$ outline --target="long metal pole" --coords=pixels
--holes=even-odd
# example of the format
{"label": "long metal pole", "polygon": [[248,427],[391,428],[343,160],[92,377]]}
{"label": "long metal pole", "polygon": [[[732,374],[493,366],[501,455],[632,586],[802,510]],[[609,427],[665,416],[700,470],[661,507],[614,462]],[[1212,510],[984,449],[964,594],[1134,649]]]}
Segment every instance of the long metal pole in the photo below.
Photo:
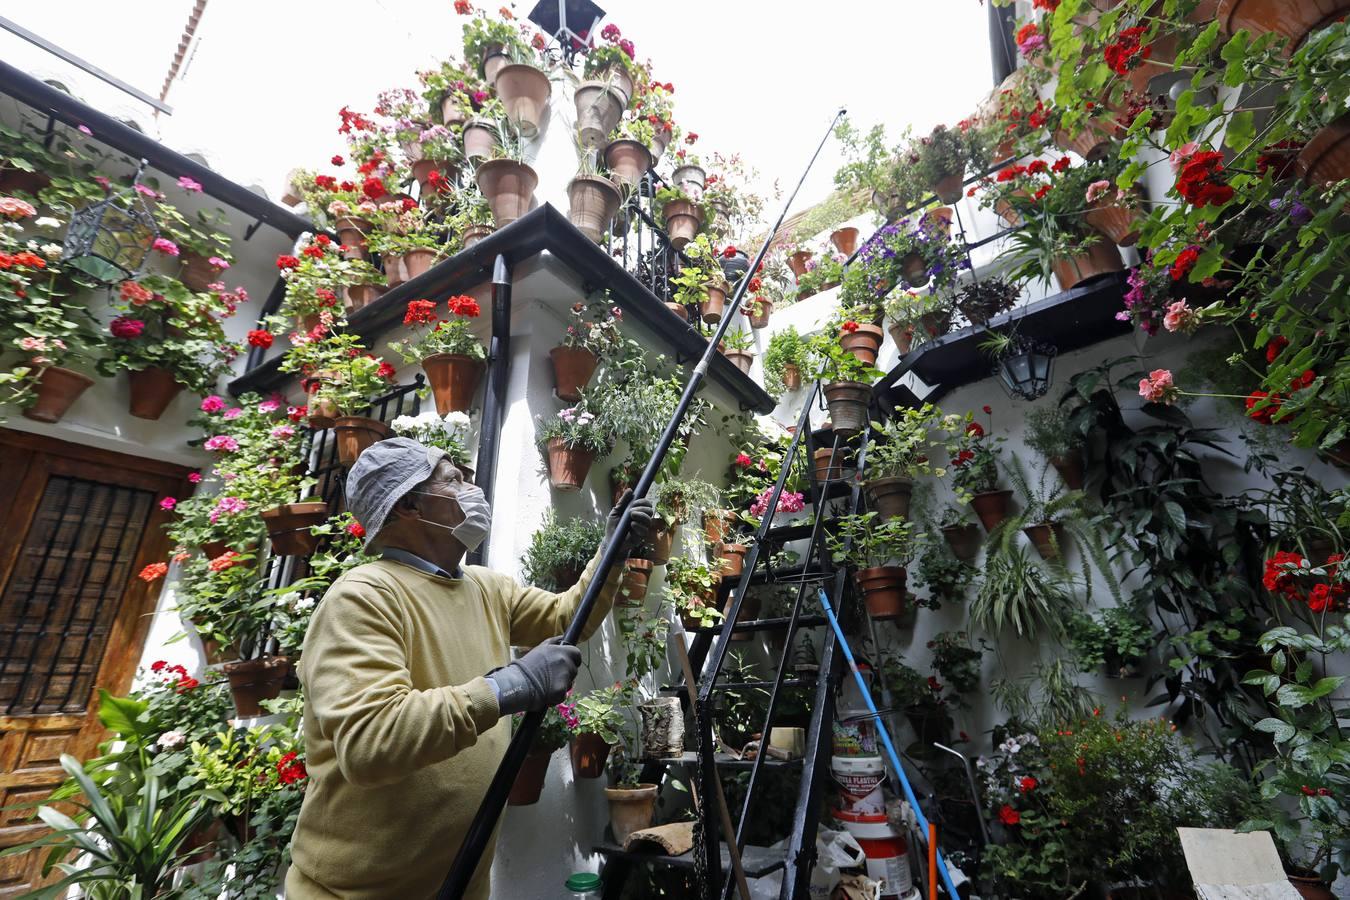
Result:
{"label": "long metal pole", "polygon": [[[467,889],[493,833],[517,773],[534,742],[544,715],[543,710],[526,713],[517,729],[479,807],[438,895],[438,900],[458,900]],[[750,278],[741,278],[719,325],[693,370],[676,409],[648,463],[633,490],[633,497],[644,497],[651,487],[684,418],[705,377],[714,354],[740,307]],[[563,637],[563,643],[576,644],[612,568],[619,561],[631,524],[630,506],[624,509],[613,536],[605,545],[601,558],[574,617]],[[801,176],[751,265],[749,273],[757,271],[808,174],[845,110],[841,107],[835,114]]]}

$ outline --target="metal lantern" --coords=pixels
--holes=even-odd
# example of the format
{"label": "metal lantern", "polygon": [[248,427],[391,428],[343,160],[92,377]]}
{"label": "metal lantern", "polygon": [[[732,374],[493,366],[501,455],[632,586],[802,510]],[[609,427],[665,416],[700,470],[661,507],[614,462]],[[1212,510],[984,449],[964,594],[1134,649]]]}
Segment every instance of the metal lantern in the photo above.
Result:
{"label": "metal lantern", "polygon": [[62,259],[102,283],[109,285],[133,278],[141,271],[156,239],[159,235],[152,210],[136,188],[148,162],[142,158],[130,187],[73,213],[63,246]]}
{"label": "metal lantern", "polygon": [[1020,336],[1012,338],[996,359],[993,373],[1003,388],[1010,396],[1030,401],[1045,395],[1052,384],[1054,359],[1058,350],[1053,346]]}
{"label": "metal lantern", "polygon": [[566,62],[571,66],[576,55],[593,45],[595,32],[606,12],[590,0],[540,0],[527,17],[545,33],[556,39]]}

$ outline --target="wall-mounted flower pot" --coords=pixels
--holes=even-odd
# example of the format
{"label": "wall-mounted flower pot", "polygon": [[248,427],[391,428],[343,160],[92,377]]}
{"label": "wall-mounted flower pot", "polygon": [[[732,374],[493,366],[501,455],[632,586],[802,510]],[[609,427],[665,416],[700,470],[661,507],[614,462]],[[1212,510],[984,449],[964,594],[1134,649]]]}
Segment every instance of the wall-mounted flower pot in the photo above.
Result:
{"label": "wall-mounted flower pot", "polygon": [[22,411],[23,416],[31,420],[51,424],[60,420],[85,390],[94,383],[94,379],[76,371],[56,366],[49,366],[40,369],[35,379],[35,401]]}
{"label": "wall-mounted flower pot", "polygon": [[448,129],[456,125],[462,125],[467,121],[468,117],[464,109],[457,98],[452,94],[446,94],[440,100],[441,121]]}
{"label": "wall-mounted flower pot", "polygon": [[307,407],[308,411],[306,418],[311,428],[318,429],[328,429],[334,426],[337,416],[337,408],[335,403],[331,400],[324,399],[311,396]]}
{"label": "wall-mounted flower pot", "polygon": [[902,277],[911,287],[918,288],[930,281],[927,264],[921,254],[912,251],[902,258],[900,263]]}
{"label": "wall-mounted flower pot", "polygon": [[1085,483],[1085,468],[1081,451],[1074,451],[1066,456],[1050,456],[1049,462],[1070,490],[1081,490]]}
{"label": "wall-mounted flower pot", "polygon": [[881,327],[873,324],[857,324],[856,329],[851,331],[841,329],[839,336],[839,343],[844,350],[852,354],[861,362],[870,366],[875,365],[884,334]]}
{"label": "wall-mounted flower pot", "polygon": [[971,505],[979,518],[986,532],[991,532],[1006,518],[1010,499],[1012,495],[1012,490],[999,490],[976,494],[971,500]]}
{"label": "wall-mounted flower pot", "polygon": [[954,211],[952,207],[942,206],[928,211],[923,217],[932,230],[944,237],[949,236],[954,216]]}
{"label": "wall-mounted flower pot", "polygon": [[773,302],[766,299],[758,299],[752,303],[751,308],[754,311],[747,317],[751,327],[756,330],[765,328],[769,323],[773,308]]}
{"label": "wall-mounted flower pot", "polygon": [[478,169],[474,178],[490,207],[497,227],[502,228],[524,215],[529,209],[534,190],[538,183],[538,176],[532,168],[522,163],[508,159],[496,159],[483,162]]}
{"label": "wall-mounted flower pot", "polygon": [[461,236],[461,243],[464,249],[467,249],[493,233],[496,229],[490,225],[471,225],[466,227]]}
{"label": "wall-mounted flower pot", "polygon": [[451,412],[467,412],[471,409],[481,377],[485,369],[485,362],[463,354],[433,354],[420,361],[431,387],[437,411],[443,417]]}
{"label": "wall-mounted flower pot", "polygon": [[851,226],[834,230],[829,237],[830,241],[837,250],[846,257],[851,257],[857,248],[859,233],[857,228]]}
{"label": "wall-mounted flower pot", "polygon": [[1329,25],[1350,13],[1350,4],[1344,0],[1220,0],[1216,16],[1224,33],[1232,34],[1245,29],[1255,37],[1272,31],[1289,39],[1285,54],[1290,54],[1314,31]]}
{"label": "wall-mounted flower pot", "polygon": [[889,333],[899,352],[902,356],[910,352],[912,348],[914,335],[914,324],[907,322],[893,322],[888,329]]}
{"label": "wall-mounted flower pot", "polygon": [[746,375],[750,374],[754,359],[754,355],[747,351],[733,350],[725,352],[724,356]]}
{"label": "wall-mounted flower pot", "polygon": [[871,509],[875,511],[880,521],[885,522],[893,518],[908,518],[913,490],[913,481],[909,478],[896,476],[870,480],[865,484]]}
{"label": "wall-mounted flower pot", "polygon": [[1350,177],[1350,114],[1344,114],[1315,133],[1299,154],[1296,164],[1300,174],[1308,184],[1317,187],[1328,186]]}
{"label": "wall-mounted flower pot", "polygon": [[615,599],[615,604],[619,606],[638,606],[644,600],[648,589],[650,574],[654,564],[651,560],[635,557],[626,561],[621,583],[619,596]]}
{"label": "wall-mounted flower pot", "polygon": [[221,820],[216,818],[197,828],[187,835],[179,848],[179,854],[188,854],[179,860],[180,865],[193,865],[203,863],[216,858],[223,825]]}
{"label": "wall-mounted flower pot", "polygon": [[372,227],[371,223],[358,217],[348,216],[337,217],[335,228],[340,246],[346,248],[341,252],[346,259],[365,259],[369,253],[366,238]]}
{"label": "wall-mounted flower pot", "polygon": [[319,537],[311,533],[311,527],[324,524],[328,518],[328,505],[324,502],[303,502],[279,505],[262,511],[260,515],[268,531],[273,552],[278,555],[310,556],[318,549]]}
{"label": "wall-mounted flower pot", "polygon": [[419,186],[419,196],[424,201],[435,193],[436,189],[432,182],[432,173],[438,173],[446,181],[453,182],[458,176],[459,169],[457,165],[450,162],[437,160],[421,159],[411,164],[412,175]]}
{"label": "wall-mounted flower pot", "polygon": [[971,523],[955,525],[947,526],[942,529],[943,536],[952,552],[957,559],[967,563],[973,562],[978,553],[981,542],[979,527]]}
{"label": "wall-mounted flower pot", "polygon": [[635,788],[604,788],[610,811],[610,825],[616,845],[623,846],[631,834],[651,826],[653,820],[658,793],[658,786],[651,784],[640,784]]}
{"label": "wall-mounted flower pot", "polygon": [[834,431],[846,437],[860,432],[868,423],[868,408],[871,397],[871,386],[863,382],[844,381],[828,383],[824,388],[827,406]]}
{"label": "wall-mounted flower pot", "polygon": [[550,484],[555,489],[567,492],[579,491],[584,483],[594,460],[594,452],[586,449],[568,447],[561,438],[550,439],[547,447]]}
{"label": "wall-mounted flower pot", "polygon": [[1060,150],[1072,150],[1089,162],[1099,161],[1109,154],[1112,142],[1109,134],[1090,123],[1085,123],[1075,135],[1063,130],[1055,130],[1052,135],[1053,142]]}
{"label": "wall-mounted flower pot", "polygon": [[659,518],[653,522],[647,545],[643,555],[655,565],[665,565],[671,557],[674,538],[674,529]]}
{"label": "wall-mounted flower pot", "polygon": [[687,322],[688,320],[688,312],[687,308],[680,304],[667,301],[664,305],[681,319]]}
{"label": "wall-mounted flower pot", "polygon": [[673,136],[672,131],[661,128],[656,131],[650,148],[653,164],[661,159]]}
{"label": "wall-mounted flower pot", "polygon": [[802,378],[799,367],[795,364],[788,363],[784,365],[782,379],[785,389],[789,391],[795,391],[800,389]]}
{"label": "wall-mounted flower pot", "polygon": [[1067,258],[1053,260],[1052,266],[1056,280],[1062,290],[1067,290],[1090,279],[1110,273],[1122,271],[1123,265],[1119,251],[1114,245],[1106,241],[1100,240],[1088,248],[1084,253]]}
{"label": "wall-mounted flower pot", "polygon": [[401,254],[381,254],[381,265],[387,286],[391,288],[397,287],[408,280],[405,271]]}
{"label": "wall-mounted flower pot", "polygon": [[390,430],[387,424],[376,419],[360,416],[340,416],[335,419],[334,429],[339,460],[344,467],[349,468],[353,465],[361,453],[373,444],[390,436]]}
{"label": "wall-mounted flower pot", "polygon": [[797,280],[808,272],[807,264],[813,255],[810,251],[798,251],[791,254],[788,258],[788,265]]}
{"label": "wall-mounted flower pot", "polygon": [[735,520],[733,511],[725,509],[712,509],[705,512],[703,519],[705,541],[710,544],[716,544],[722,542],[727,535],[731,525]]}
{"label": "wall-mounted flower pot", "polygon": [[1010,202],[1002,198],[997,198],[994,204],[994,210],[1003,220],[1007,225],[1015,227],[1022,223],[1022,219]]}
{"label": "wall-mounted flower pot", "polygon": [[551,90],[551,84],[547,75],[536,67],[525,64],[511,64],[501,67],[496,73],[492,83],[505,109],[506,117],[522,136],[532,138],[539,134],[547,108]]}
{"label": "wall-mounted flower pot", "polygon": [[963,191],[963,173],[959,172],[947,175],[939,179],[932,185],[932,190],[943,204],[952,204],[958,202],[961,198]]}
{"label": "wall-mounted flower pot", "polygon": [[718,552],[721,576],[725,579],[739,579],[744,570],[745,556],[749,549],[748,545],[741,543],[721,543]]}
{"label": "wall-mounted flower pot", "polygon": [[605,767],[610,751],[610,746],[598,733],[582,732],[575,735],[571,741],[569,753],[574,780],[600,778],[604,773]]}
{"label": "wall-mounted flower pot", "polygon": [[568,347],[561,346],[551,349],[550,356],[554,371],[557,396],[561,399],[574,402],[581,400],[581,391],[587,384],[597,368],[598,359],[590,350],[580,347]]}
{"label": "wall-mounted flower pot", "polygon": [[507,801],[508,805],[515,806],[533,805],[539,801],[545,781],[553,751],[532,750],[525,757],[509,792]]}
{"label": "wall-mounted flower pot", "polygon": [[830,447],[823,447],[812,452],[815,480],[819,483],[841,479],[848,476],[851,458],[847,448],[841,447],[837,449]]}
{"label": "wall-mounted flower pot", "polygon": [[238,718],[252,718],[264,715],[265,711],[260,705],[262,701],[275,699],[281,694],[283,682],[290,666],[286,656],[274,656],[254,659],[225,662],[222,667],[228,679],[231,693]]}
{"label": "wall-mounted flower pot", "polygon": [[151,420],[158,420],[182,389],[171,371],[158,367],[152,367],[137,371],[129,371],[130,399],[129,411],[131,416]]}
{"label": "wall-mounted flower pot", "polygon": [[864,595],[864,601],[870,618],[885,620],[898,618],[903,613],[905,594],[906,571],[903,567],[893,566],[884,566],[857,570],[856,579]]}
{"label": "wall-mounted flower pot", "polygon": [[436,251],[431,249],[414,249],[403,255],[402,262],[403,273],[406,281],[413,280],[428,271],[435,264],[437,257]]}
{"label": "wall-mounted flower pot", "polygon": [[688,200],[678,199],[665,204],[662,209],[662,215],[667,233],[673,247],[677,250],[682,250],[697,234],[702,222],[698,207]]}
{"label": "wall-mounted flower pot", "polygon": [[608,231],[621,202],[620,192],[609,179],[601,176],[590,175],[575,177],[568,185],[569,209],[569,220],[584,234],[593,241],[599,243]]}
{"label": "wall-mounted flower pot", "polygon": [[510,58],[507,54],[505,48],[502,44],[493,43],[485,46],[482,51],[482,57],[479,64],[480,71],[483,75],[486,82],[490,85],[494,83],[496,75],[502,68],[510,63]]}
{"label": "wall-mounted flower pot", "polygon": [[1035,548],[1043,559],[1048,560],[1058,559],[1061,555],[1060,547],[1062,543],[1059,526],[1054,523],[1040,523],[1024,527],[1023,531],[1033,544]]}
{"label": "wall-mounted flower pot", "polygon": [[191,290],[199,292],[208,290],[209,285],[217,281],[223,271],[221,267],[211,264],[209,258],[186,250],[180,257],[181,268],[179,274],[179,280]]}
{"label": "wall-mounted flower pot", "polygon": [[622,105],[625,109],[633,99],[635,87],[633,78],[629,71],[621,65],[611,65],[597,71],[596,76],[600,82],[608,85],[621,94]]}
{"label": "wall-mounted flower pot", "polygon": [[1129,208],[1112,203],[1104,203],[1100,199],[1086,211],[1084,217],[1088,224],[1103,234],[1113,243],[1120,246],[1134,246],[1140,234],[1139,219],[1137,212]]}
{"label": "wall-mounted flower pot", "polygon": [[675,186],[683,189],[697,200],[706,188],[707,175],[705,170],[700,166],[687,164],[678,166],[673,171],[671,180]]}
{"label": "wall-mounted flower pot", "polygon": [[710,282],[703,285],[704,291],[704,298],[700,303],[700,314],[703,321],[708,324],[715,324],[720,322],[723,316],[726,297],[726,284],[715,284]]}
{"label": "wall-mounted flower pot", "polygon": [[646,146],[636,140],[622,139],[609,143],[604,150],[605,165],[614,177],[631,189],[637,189],[646,173],[652,164],[652,154]]}
{"label": "wall-mounted flower pot", "polygon": [[464,154],[467,160],[474,160],[478,159],[487,160],[491,158],[499,142],[495,128],[486,120],[473,119],[467,122],[464,126],[461,133]]}
{"label": "wall-mounted flower pot", "polygon": [[614,87],[603,81],[583,81],[576,89],[574,96],[576,112],[576,125],[581,144],[588,149],[596,149],[605,145],[607,137],[617,125],[627,105],[626,96]]}
{"label": "wall-mounted flower pot", "polygon": [[676,697],[657,697],[639,704],[641,720],[640,739],[643,759],[661,759],[682,755],[684,739],[684,718],[680,699]]}

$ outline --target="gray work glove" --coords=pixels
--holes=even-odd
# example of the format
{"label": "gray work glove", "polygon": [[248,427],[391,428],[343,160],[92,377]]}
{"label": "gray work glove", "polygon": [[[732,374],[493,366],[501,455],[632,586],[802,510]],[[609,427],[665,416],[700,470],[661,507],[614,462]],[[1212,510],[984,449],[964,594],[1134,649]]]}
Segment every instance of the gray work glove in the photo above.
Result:
{"label": "gray work glove", "polygon": [[487,675],[497,685],[500,714],[504,716],[522,712],[541,710],[561,702],[572,685],[581,663],[582,654],[579,647],[561,644],[560,636],[539,645],[501,669],[495,670]]}
{"label": "gray work glove", "polygon": [[[645,543],[650,535],[652,522],[655,514],[653,501],[649,498],[645,497],[631,502],[632,510],[630,526],[624,545],[624,550],[630,550]],[[612,537],[619,524],[624,509],[632,497],[632,489],[627,489],[608,515],[606,526],[606,542]]]}

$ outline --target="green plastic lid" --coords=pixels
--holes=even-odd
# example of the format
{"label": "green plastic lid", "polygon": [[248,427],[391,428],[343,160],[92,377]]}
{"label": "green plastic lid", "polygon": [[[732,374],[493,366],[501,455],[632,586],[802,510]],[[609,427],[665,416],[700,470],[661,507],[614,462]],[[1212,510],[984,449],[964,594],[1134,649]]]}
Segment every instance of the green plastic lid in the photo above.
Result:
{"label": "green plastic lid", "polygon": [[581,892],[597,890],[602,887],[602,880],[598,874],[586,872],[588,873],[576,873],[569,877],[565,885],[568,890],[577,892]]}

